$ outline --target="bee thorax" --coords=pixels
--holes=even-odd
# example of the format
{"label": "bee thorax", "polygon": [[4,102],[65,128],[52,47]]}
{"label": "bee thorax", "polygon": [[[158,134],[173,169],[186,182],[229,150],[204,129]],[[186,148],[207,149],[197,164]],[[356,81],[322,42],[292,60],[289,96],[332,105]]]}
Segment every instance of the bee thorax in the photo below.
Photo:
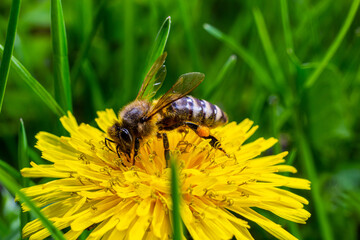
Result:
{"label": "bee thorax", "polygon": [[129,129],[129,130],[134,136],[139,137],[145,137],[151,134],[153,126],[153,121],[152,123],[151,119],[146,121],[142,121],[143,118],[150,109],[151,105],[152,104],[147,101],[141,100],[142,101],[137,100],[133,102],[124,107],[119,113],[119,118],[122,119],[122,127]]}

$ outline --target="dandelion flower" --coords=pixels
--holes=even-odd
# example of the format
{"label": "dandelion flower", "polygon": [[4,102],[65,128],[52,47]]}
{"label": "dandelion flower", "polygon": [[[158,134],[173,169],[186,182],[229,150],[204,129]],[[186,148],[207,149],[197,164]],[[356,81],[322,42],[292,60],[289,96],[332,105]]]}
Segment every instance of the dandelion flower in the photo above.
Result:
{"label": "dandelion flower", "polygon": [[[167,239],[172,237],[170,170],[166,165],[162,140],[155,137],[141,141],[139,152],[134,165],[108,149],[104,142],[108,127],[112,125],[117,118],[112,110],[98,112],[97,124],[101,130],[86,124],[78,124],[71,113],[61,118],[62,124],[71,137],[60,137],[41,131],[36,137],[38,141],[36,146],[42,153],[42,157],[52,163],[47,165],[38,165],[31,162],[32,167],[23,169],[22,174],[27,177],[47,177],[56,179],[46,183],[24,188],[23,192],[32,198],[56,227],[63,230],[67,239],[76,239],[87,229],[93,229],[87,239]],[[201,139],[191,131],[180,132],[175,130],[168,133],[170,150],[177,153],[179,172],[181,200],[180,210],[182,221],[193,239],[230,239],[234,236],[238,239],[253,239],[248,221],[254,222],[278,239],[297,239],[279,225],[258,213],[255,209],[266,210],[282,218],[298,223],[304,223],[311,215],[302,207],[308,200],[280,187],[309,189],[309,181],[277,174],[281,172],[296,172],[295,167],[283,165],[286,152],[275,155],[259,157],[261,153],[273,146],[278,141],[273,138],[267,139],[261,138],[249,143],[243,143],[258,129],[247,119],[238,124],[233,122],[221,127],[211,130],[213,135],[220,139],[222,148],[227,152],[228,157],[221,151],[211,147],[208,140]],[[45,239],[50,233],[41,224],[40,220],[36,219],[26,224],[23,230],[23,236],[32,239]]]}

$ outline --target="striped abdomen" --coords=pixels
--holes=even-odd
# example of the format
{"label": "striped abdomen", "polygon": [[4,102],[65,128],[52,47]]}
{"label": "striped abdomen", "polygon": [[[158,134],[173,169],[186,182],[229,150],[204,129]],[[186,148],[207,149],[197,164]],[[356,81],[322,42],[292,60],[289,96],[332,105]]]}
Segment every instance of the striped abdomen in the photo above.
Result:
{"label": "striped abdomen", "polygon": [[204,126],[210,127],[214,127],[225,124],[228,120],[227,115],[216,105],[212,104],[205,100],[200,100],[195,98],[191,96],[186,96],[174,102],[168,107],[167,111],[168,113],[166,117],[174,118],[170,120],[178,122],[190,121]]}

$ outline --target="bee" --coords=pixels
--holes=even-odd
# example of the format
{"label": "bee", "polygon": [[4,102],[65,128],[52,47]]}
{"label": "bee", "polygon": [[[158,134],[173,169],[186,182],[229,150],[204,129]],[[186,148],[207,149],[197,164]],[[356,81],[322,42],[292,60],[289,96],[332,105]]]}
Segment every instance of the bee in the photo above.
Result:
{"label": "bee", "polygon": [[165,159],[169,160],[169,142],[165,131],[173,130],[182,127],[187,127],[194,131],[200,138],[209,139],[212,146],[217,145],[219,149],[225,152],[220,146],[217,139],[210,134],[210,129],[227,123],[228,119],[226,113],[217,106],[205,100],[200,100],[187,95],[201,83],[204,79],[205,75],[201,73],[195,72],[188,73],[181,75],[174,85],[162,96],[157,100],[151,100],[160,88],[166,76],[166,68],[164,64],[167,54],[165,51],[154,63],[147,74],[143,82],[139,92],[135,100],[124,107],[119,112],[118,119],[107,131],[111,139],[106,138],[105,143],[108,148],[113,151],[109,146],[108,142],[113,142],[116,146],[116,152],[120,158],[120,153],[124,153],[135,165],[134,159],[137,154],[140,146],[140,141],[149,137],[158,136],[163,139]]}

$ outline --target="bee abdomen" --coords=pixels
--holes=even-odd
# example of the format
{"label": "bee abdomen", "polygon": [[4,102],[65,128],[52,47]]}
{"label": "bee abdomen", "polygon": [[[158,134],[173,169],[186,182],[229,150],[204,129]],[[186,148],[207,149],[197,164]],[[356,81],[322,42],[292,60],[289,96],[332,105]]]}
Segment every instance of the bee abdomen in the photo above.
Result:
{"label": "bee abdomen", "polygon": [[214,127],[225,124],[228,120],[227,115],[216,105],[212,104],[205,100],[197,99],[191,96],[186,96],[180,99],[179,99],[171,104],[171,108],[182,121],[190,121],[202,125],[210,127]]}

